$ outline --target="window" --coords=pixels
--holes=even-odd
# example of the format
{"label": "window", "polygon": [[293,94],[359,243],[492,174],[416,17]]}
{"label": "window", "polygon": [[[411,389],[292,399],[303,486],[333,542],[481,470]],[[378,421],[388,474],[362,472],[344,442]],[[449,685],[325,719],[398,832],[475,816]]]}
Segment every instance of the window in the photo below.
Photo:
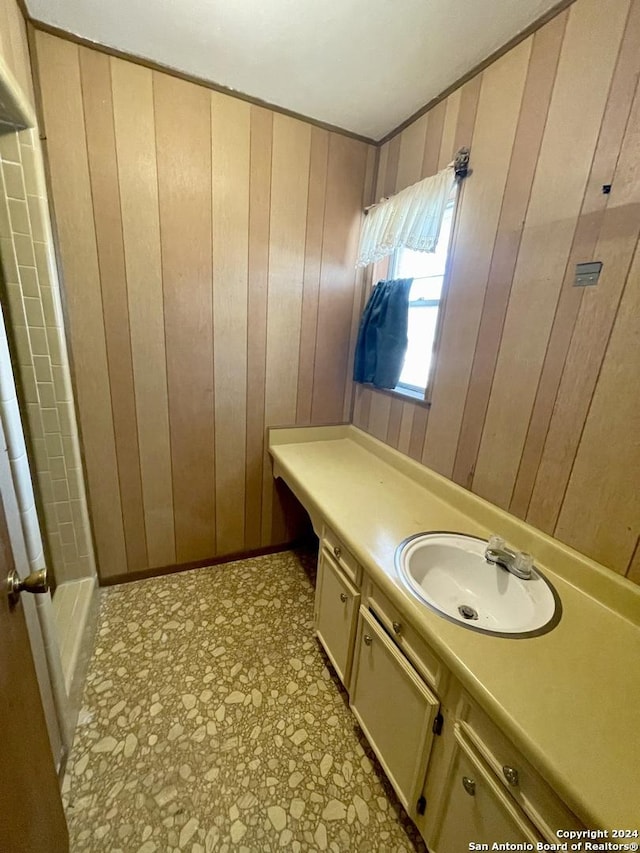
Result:
{"label": "window", "polygon": [[394,390],[423,401],[429,381],[433,358],[433,352],[438,325],[444,278],[456,199],[450,199],[445,210],[435,253],[419,252],[404,248],[397,249],[392,258],[390,278],[414,278],[409,295],[408,345],[400,380]]}

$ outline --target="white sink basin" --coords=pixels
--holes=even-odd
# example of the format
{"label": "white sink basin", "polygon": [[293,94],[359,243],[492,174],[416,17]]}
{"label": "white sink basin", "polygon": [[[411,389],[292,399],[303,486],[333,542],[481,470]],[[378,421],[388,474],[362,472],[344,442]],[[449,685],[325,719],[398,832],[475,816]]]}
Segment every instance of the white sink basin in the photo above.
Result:
{"label": "white sink basin", "polygon": [[483,556],[488,542],[475,537],[453,533],[423,533],[405,540],[396,550],[396,567],[402,579],[412,593],[430,608],[445,618],[472,630],[512,638],[535,636],[547,632],[557,625],[561,615],[561,604],[556,592],[535,567],[532,571],[531,578],[526,580],[517,577],[501,566],[487,561]]}

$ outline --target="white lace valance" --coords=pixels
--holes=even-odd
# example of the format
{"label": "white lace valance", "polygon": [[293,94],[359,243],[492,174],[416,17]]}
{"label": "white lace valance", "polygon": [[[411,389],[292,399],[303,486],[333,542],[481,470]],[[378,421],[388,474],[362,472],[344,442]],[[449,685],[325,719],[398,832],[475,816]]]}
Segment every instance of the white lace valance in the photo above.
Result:
{"label": "white lace valance", "polygon": [[427,252],[435,252],[445,207],[454,186],[455,176],[452,167],[447,168],[412,185],[371,208],[364,219],[360,240],[357,266],[365,266],[381,259],[400,247]]}

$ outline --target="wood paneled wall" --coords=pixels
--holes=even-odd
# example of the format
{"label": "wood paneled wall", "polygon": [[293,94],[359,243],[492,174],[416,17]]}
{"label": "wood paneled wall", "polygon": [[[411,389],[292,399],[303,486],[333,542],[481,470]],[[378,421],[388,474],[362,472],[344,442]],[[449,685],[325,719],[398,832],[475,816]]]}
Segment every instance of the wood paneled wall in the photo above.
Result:
{"label": "wood paneled wall", "polygon": [[93,523],[102,578],[225,555],[276,544],[290,538],[264,450],[265,428],[272,424],[339,422],[349,418],[352,390],[348,376],[349,342],[361,301],[354,265],[362,205],[370,197],[376,150],[371,146],[38,31],[36,48],[51,184]]}
{"label": "wood paneled wall", "polygon": [[[640,2],[636,0],[579,0],[387,143],[381,153],[376,195],[396,191],[445,165],[461,145],[470,145],[473,173],[465,182],[453,238],[450,277],[430,411],[359,386],[356,391],[354,423],[441,473],[635,581],[640,583],[640,302],[640,158]],[[601,260],[604,265],[597,287],[572,287],[577,261]],[[611,194],[602,194],[602,184],[612,184]]]}

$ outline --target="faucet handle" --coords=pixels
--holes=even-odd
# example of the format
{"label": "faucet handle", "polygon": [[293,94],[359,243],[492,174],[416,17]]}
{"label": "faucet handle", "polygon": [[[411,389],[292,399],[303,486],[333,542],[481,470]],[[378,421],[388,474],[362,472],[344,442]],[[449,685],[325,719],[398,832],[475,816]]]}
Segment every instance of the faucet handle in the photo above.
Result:
{"label": "faucet handle", "polygon": [[534,562],[533,557],[530,553],[524,552],[517,552],[515,560],[515,570],[521,577],[528,578],[531,576]]}
{"label": "faucet handle", "polygon": [[489,537],[487,548],[489,550],[504,550],[505,546],[505,540],[501,537],[494,534]]}

